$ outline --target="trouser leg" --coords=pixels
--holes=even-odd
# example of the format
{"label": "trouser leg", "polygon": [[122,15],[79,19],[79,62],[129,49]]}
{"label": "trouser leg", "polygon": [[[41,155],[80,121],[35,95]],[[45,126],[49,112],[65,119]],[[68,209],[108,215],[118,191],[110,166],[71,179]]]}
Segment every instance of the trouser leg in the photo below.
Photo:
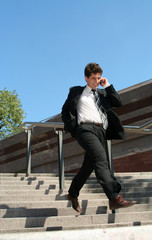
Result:
{"label": "trouser leg", "polygon": [[[72,183],[70,188],[70,192],[74,194],[75,192],[75,197],[79,192],[81,188],[93,170],[94,169],[98,181],[102,187],[109,200],[112,200],[117,196],[121,189],[121,185],[111,173],[109,167],[109,165],[107,157],[105,141],[104,135],[102,131],[99,127],[90,126],[80,127],[78,131],[77,132],[77,138],[78,142],[80,145],[86,152],[85,159],[81,169],[74,179]],[[78,186],[76,187],[74,189],[74,186]],[[74,190],[77,188],[77,191]]]}
{"label": "trouser leg", "polygon": [[85,153],[84,158],[84,160],[82,165],[78,173],[74,178],[69,189],[69,192],[70,196],[74,197],[78,197],[79,195],[80,190],[83,186],[86,181],[92,172],[93,170],[93,165],[87,153]]}

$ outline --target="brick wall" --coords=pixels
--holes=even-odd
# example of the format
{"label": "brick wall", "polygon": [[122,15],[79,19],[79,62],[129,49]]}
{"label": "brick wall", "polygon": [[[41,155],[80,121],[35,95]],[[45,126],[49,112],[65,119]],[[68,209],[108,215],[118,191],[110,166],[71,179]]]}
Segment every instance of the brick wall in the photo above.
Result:
{"label": "brick wall", "polygon": [[152,150],[149,151],[143,152],[141,152],[137,153],[114,159],[114,168],[115,172],[137,172],[144,171],[142,172],[152,171]]}

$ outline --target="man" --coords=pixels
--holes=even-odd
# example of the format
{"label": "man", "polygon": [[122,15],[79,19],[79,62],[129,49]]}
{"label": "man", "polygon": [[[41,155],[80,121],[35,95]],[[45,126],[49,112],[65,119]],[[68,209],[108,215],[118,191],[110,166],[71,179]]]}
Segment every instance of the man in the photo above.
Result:
{"label": "man", "polygon": [[[89,63],[85,68],[85,79],[88,84],[84,87],[79,86],[71,88],[67,99],[62,108],[62,119],[65,125],[65,131],[69,131],[73,137],[75,137],[80,145],[85,151],[84,160],[81,168],[77,175],[74,178],[69,189],[69,193],[67,197],[71,202],[73,208],[81,214],[82,210],[78,202],[78,198],[80,190],[94,169],[97,179],[109,200],[109,208],[113,210],[124,207],[129,207],[136,203],[135,201],[128,201],[123,199],[119,194],[121,186],[115,177],[111,174],[108,161],[106,139],[124,139],[124,129],[116,113],[114,112],[113,107],[117,107],[121,106],[121,101],[112,84],[111,86],[107,79],[101,77],[103,72],[100,66],[95,63]],[[100,84],[105,89],[97,89]]]}

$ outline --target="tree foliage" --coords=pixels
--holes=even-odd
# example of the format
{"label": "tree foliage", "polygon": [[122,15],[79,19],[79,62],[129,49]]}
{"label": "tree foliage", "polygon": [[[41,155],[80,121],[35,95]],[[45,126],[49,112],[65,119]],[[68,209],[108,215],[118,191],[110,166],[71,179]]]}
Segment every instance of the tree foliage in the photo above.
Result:
{"label": "tree foliage", "polygon": [[22,122],[25,117],[25,114],[20,101],[16,92],[16,90],[11,91],[13,92],[7,90],[5,87],[4,89],[0,91],[0,140],[13,135],[22,131],[21,126]]}

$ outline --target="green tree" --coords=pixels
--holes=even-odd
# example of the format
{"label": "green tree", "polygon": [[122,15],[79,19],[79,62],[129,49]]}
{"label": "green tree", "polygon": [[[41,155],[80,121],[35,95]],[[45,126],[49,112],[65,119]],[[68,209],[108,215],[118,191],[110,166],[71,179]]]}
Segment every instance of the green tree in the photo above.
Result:
{"label": "green tree", "polygon": [[11,91],[13,92],[7,90],[5,87],[4,89],[0,91],[0,140],[5,139],[3,138],[9,137],[22,131],[21,125],[24,118],[25,118],[25,114],[20,101],[16,92],[16,90]]}

